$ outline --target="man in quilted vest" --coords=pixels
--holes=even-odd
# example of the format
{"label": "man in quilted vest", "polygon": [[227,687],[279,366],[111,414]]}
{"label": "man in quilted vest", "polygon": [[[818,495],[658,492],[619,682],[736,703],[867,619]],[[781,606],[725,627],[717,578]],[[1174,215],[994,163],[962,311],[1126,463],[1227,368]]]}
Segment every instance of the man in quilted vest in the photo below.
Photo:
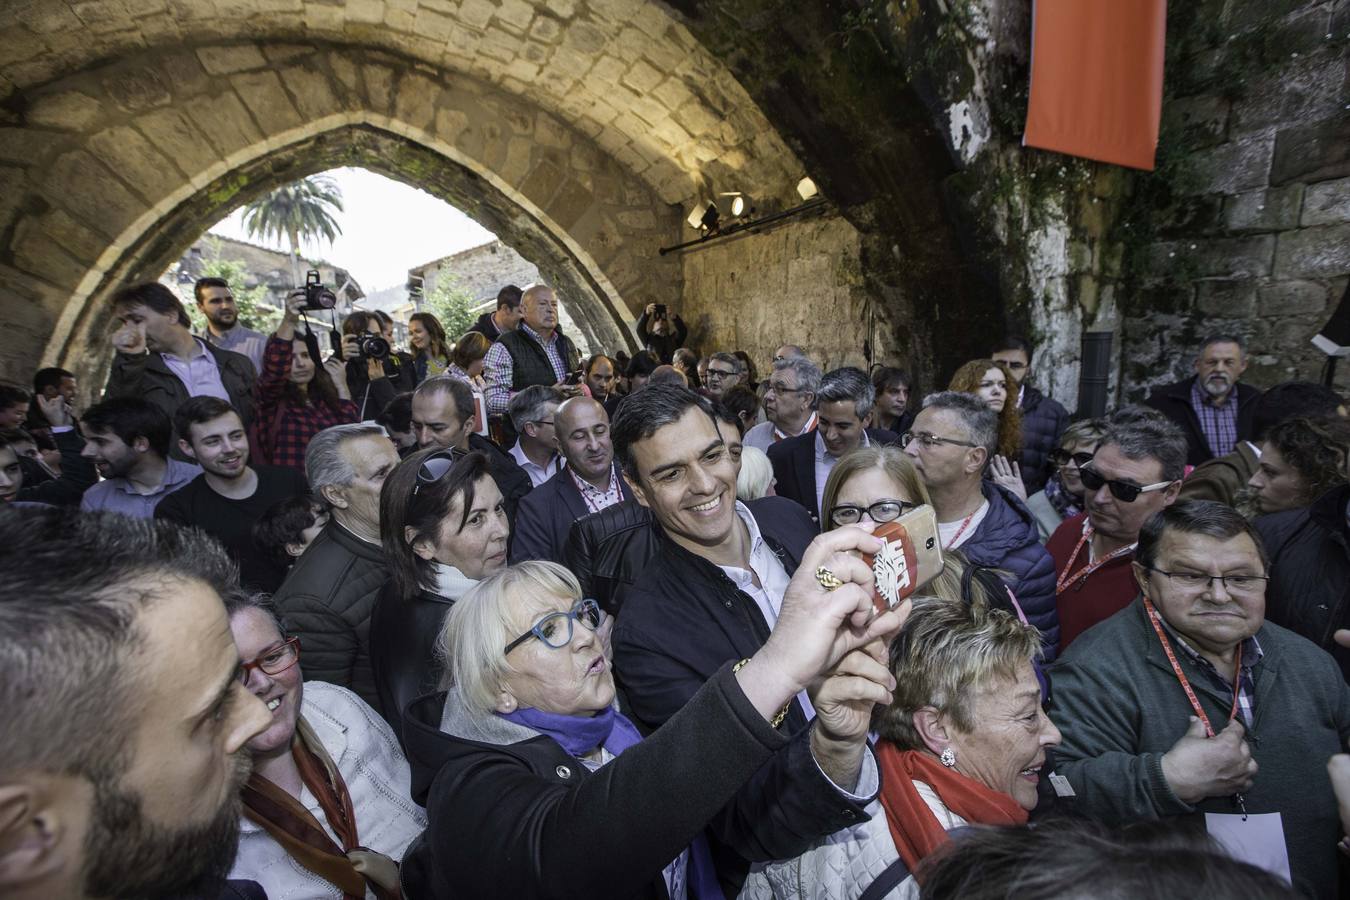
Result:
{"label": "man in quilted vest", "polygon": [[1044,394],[1029,383],[1032,372],[1033,347],[1026,339],[1016,336],[1008,336],[994,346],[991,358],[1005,365],[1015,382],[1018,407],[1021,413],[1022,442],[1019,464],[1022,479],[1029,496],[1042,489],[1052,472],[1051,455],[1057,448],[1069,420],[1069,414],[1061,404]]}
{"label": "man in quilted vest", "polygon": [[569,373],[579,369],[579,354],[571,340],[557,330],[558,318],[558,304],[554,290],[547,285],[535,284],[524,289],[521,301],[522,322],[516,330],[502,333],[485,358],[485,375],[487,383],[487,402],[489,414],[495,416],[507,414],[511,396],[533,385],[555,385],[568,391],[569,396],[580,389],[563,385]]}

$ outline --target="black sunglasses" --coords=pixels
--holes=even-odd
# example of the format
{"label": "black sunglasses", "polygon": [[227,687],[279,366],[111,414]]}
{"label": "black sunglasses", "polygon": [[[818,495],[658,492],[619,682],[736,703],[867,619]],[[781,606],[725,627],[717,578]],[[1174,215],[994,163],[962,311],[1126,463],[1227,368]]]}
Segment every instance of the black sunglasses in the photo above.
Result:
{"label": "black sunglasses", "polygon": [[1094,453],[1084,452],[1069,453],[1063,450],[1055,450],[1050,455],[1051,462],[1057,466],[1064,466],[1071,462],[1080,468],[1090,462],[1094,457]]}
{"label": "black sunglasses", "polygon": [[1079,472],[1080,478],[1087,489],[1093,491],[1097,491],[1104,485],[1108,486],[1111,494],[1117,499],[1126,503],[1134,502],[1142,493],[1152,492],[1164,489],[1171,485],[1174,481],[1169,480],[1142,486],[1128,482],[1104,478],[1102,474],[1089,466],[1081,466]]}
{"label": "black sunglasses", "polygon": [[468,455],[466,451],[456,448],[441,450],[427,457],[419,467],[417,475],[417,483],[413,489],[413,496],[417,494],[420,487],[424,484],[432,484],[444,477],[453,467],[458,460]]}

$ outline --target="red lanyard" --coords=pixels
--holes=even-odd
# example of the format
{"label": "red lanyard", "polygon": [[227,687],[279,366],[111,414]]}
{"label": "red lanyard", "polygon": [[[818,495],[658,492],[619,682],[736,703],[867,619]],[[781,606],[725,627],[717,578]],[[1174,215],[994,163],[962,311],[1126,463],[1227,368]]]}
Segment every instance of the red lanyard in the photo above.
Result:
{"label": "red lanyard", "polygon": [[1082,534],[1070,556],[1063,572],[1058,579],[1056,585],[1056,596],[1060,595],[1077,583],[1084,580],[1094,572],[1111,561],[1132,551],[1135,545],[1129,545],[1118,548],[1100,559],[1090,563],[1075,573],[1070,574],[1074,564],[1083,548],[1091,538],[1093,533],[1091,526],[1085,523]]}
{"label": "red lanyard", "polygon": [[947,545],[945,549],[953,549],[966,529],[970,524],[973,518],[979,510],[977,507],[977,510],[968,515],[962,522],[960,526]]}
{"label": "red lanyard", "polygon": [[[1171,645],[1160,623],[1158,614],[1148,598],[1144,596],[1143,603],[1150,620],[1173,670],[1197,716],[1203,724],[1209,737],[1214,737],[1216,733],[1180,665]],[[1241,678],[1242,644],[1238,644],[1235,661],[1235,672],[1233,688],[1233,700],[1228,720],[1232,721],[1238,713]]]}

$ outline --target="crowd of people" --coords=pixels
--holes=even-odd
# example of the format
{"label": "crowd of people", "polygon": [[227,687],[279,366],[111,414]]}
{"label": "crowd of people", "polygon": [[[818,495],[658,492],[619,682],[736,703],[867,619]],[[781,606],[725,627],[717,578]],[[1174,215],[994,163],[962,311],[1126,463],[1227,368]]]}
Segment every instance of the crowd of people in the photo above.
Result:
{"label": "crowd of people", "polygon": [[[75,375],[57,367],[35,372],[32,391],[0,385],[0,546],[8,573],[0,613],[0,896],[15,897],[447,898],[451,897],[856,898],[1303,896],[1350,896],[1350,490],[1350,419],[1331,388],[1293,380],[1261,391],[1242,382],[1249,351],[1235,335],[1215,334],[1193,349],[1195,374],[1096,418],[1075,418],[1035,385],[1035,347],[1009,335],[926,394],[903,368],[823,367],[807,345],[785,344],[761,361],[736,348],[694,353],[686,324],[663,304],[647,304],[635,327],[644,349],[583,357],[558,324],[558,297],[547,285],[507,286],[470,332],[452,339],[429,312],[412,316],[407,349],[396,349],[388,316],[358,310],[320,340],[296,294],[269,336],[241,324],[228,282],[202,278],[194,292],[207,329],[195,335],[179,297],[159,283],[130,286],[113,298],[112,371],[97,403],[83,404]],[[924,576],[907,556],[881,576],[897,520],[942,561]],[[908,585],[903,603],[880,602],[882,583]]]}

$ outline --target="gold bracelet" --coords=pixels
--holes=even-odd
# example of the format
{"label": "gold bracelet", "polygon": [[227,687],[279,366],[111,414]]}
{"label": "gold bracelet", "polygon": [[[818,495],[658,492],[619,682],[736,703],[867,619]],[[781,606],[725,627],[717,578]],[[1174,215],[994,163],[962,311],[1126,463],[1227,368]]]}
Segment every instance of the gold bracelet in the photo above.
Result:
{"label": "gold bracelet", "polygon": [[[785,719],[791,707],[792,702],[791,698],[774,717],[769,722],[772,728],[777,729]],[[744,658],[733,665],[733,674],[739,672],[750,660],[750,658]]]}

